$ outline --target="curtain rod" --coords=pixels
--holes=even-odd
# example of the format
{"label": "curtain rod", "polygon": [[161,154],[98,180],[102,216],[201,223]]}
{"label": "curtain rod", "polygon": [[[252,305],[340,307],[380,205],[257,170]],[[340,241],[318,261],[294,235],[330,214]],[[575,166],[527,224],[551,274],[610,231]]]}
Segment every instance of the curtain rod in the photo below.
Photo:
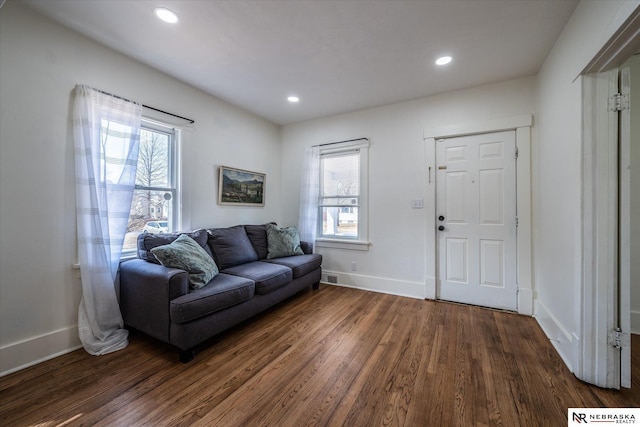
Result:
{"label": "curtain rod", "polygon": [[341,141],[334,142],[321,144],[314,145],[314,147],[321,147],[338,144],[343,143],[358,141],[363,140],[370,141],[368,140],[370,139],[362,137],[364,138],[359,138]]}
{"label": "curtain rod", "polygon": [[[147,105],[140,104],[145,108],[152,110],[171,116],[190,122],[190,124],[194,124],[195,122],[194,120],[168,112],[163,110],[152,107]],[[136,102],[117,95],[98,89],[93,89],[106,95],[129,102]]]}

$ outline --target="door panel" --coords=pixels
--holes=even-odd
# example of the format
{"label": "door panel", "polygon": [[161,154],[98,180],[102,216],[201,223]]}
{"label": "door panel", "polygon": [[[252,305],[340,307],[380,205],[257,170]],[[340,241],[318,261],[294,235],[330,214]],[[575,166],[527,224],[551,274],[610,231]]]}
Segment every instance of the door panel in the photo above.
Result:
{"label": "door panel", "polygon": [[480,240],[480,285],[485,286],[504,287],[503,276],[504,245],[502,241],[488,240]]}
{"label": "door panel", "polygon": [[437,216],[445,218],[436,223],[443,228],[438,235],[438,282],[437,297],[441,299],[511,310],[517,310],[516,257],[516,234],[515,131],[467,136],[437,141],[436,153],[438,165],[437,180]]}
{"label": "door panel", "polygon": [[485,143],[479,145],[479,156],[481,159],[498,158],[504,158],[503,152],[503,148],[504,148],[502,143]]}
{"label": "door panel", "polygon": [[468,224],[467,214],[469,210],[467,206],[468,200],[465,188],[465,185],[467,181],[467,176],[466,172],[462,171],[460,172],[453,172],[446,175],[446,186],[447,194],[451,195],[446,199],[446,211],[448,215],[448,221],[452,223],[463,224]]}
{"label": "door panel", "polygon": [[468,256],[467,239],[449,238],[446,242],[447,263],[446,268],[446,276],[448,281],[464,284],[468,284]]}
{"label": "door panel", "polygon": [[500,169],[495,170],[481,170],[479,173],[479,189],[480,193],[479,202],[480,206],[479,209],[480,215],[479,220],[480,224],[487,225],[504,225],[504,193],[499,190],[504,188],[504,171]]}
{"label": "door panel", "polygon": [[463,146],[459,146],[457,147],[453,147],[445,148],[446,156],[446,161],[448,162],[459,161],[463,161],[467,159],[466,157],[467,153],[466,152],[467,147]]}

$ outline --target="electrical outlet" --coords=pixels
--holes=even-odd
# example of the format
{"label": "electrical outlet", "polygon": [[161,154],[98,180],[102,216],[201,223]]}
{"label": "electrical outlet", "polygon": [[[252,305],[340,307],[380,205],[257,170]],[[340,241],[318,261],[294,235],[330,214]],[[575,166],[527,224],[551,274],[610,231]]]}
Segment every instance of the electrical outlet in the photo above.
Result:
{"label": "electrical outlet", "polygon": [[412,200],[411,205],[413,209],[422,209],[424,206],[424,200],[422,199],[414,199],[416,200]]}
{"label": "electrical outlet", "polygon": [[357,271],[357,262],[353,261],[351,263],[351,271]]}

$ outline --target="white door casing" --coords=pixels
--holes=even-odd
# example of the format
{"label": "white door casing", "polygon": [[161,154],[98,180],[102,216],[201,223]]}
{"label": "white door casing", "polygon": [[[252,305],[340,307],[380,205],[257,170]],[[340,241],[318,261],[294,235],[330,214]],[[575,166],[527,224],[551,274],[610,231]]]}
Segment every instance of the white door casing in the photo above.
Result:
{"label": "white door casing", "polygon": [[[619,164],[619,269],[618,314],[619,328],[622,333],[620,355],[621,359],[620,376],[620,387],[631,388],[631,346],[629,334],[631,330],[631,238],[631,115],[631,106],[619,112],[619,153],[620,157]],[[631,70],[628,66],[620,70],[620,94],[630,100],[631,90]]]}
{"label": "white door casing", "polygon": [[[580,348],[576,352],[576,376],[582,380],[602,387],[617,388],[630,384],[630,370],[621,363],[621,354],[612,348],[606,339],[607,332],[619,321],[621,328],[630,314],[628,303],[620,304],[621,299],[629,295],[628,283],[616,270],[621,266],[616,258],[620,250],[618,239],[620,230],[625,226],[617,223],[627,218],[602,206],[619,206],[617,186],[619,178],[622,186],[626,178],[619,170],[619,165],[611,160],[616,158],[618,139],[618,124],[606,107],[609,95],[610,82],[615,80],[616,67],[623,65],[638,49],[640,42],[640,9],[636,2],[629,2],[618,12],[618,17],[628,17],[582,71],[582,103],[583,117],[582,158],[583,166],[582,213],[583,245],[582,259],[580,328],[583,337]],[[629,352],[622,350],[622,357],[626,358]],[[622,132],[626,132],[623,115]],[[621,209],[627,208],[622,204]]]}
{"label": "white door casing", "polygon": [[[621,129],[623,138],[628,132],[629,121],[618,122],[620,113],[611,108],[611,96],[619,91],[619,70],[615,68],[608,71],[583,76],[583,210],[582,296],[581,331],[583,337],[576,376],[582,380],[602,387],[618,389],[630,383],[630,358],[628,330],[622,329],[629,326],[629,282],[624,280],[624,264],[620,258],[625,256],[624,241],[620,239],[620,233],[626,228],[620,221],[625,221],[624,214],[619,208],[620,196],[624,197],[625,188],[619,188],[619,183],[623,185],[627,177],[620,171],[618,147]],[[614,347],[615,328],[621,328],[619,348]],[[625,364],[620,362],[625,357]],[[620,148],[624,149],[624,142]]]}
{"label": "white door casing", "polygon": [[436,194],[436,227],[444,228],[438,232],[438,276],[437,297],[441,299],[509,310],[517,310],[516,253],[516,152],[515,130],[493,133],[441,139],[436,142],[437,177]]}

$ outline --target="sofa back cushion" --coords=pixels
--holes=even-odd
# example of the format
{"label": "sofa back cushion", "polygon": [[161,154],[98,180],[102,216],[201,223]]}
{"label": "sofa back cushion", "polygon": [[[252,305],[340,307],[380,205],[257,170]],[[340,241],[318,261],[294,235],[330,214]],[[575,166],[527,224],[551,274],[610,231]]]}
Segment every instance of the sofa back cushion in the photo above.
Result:
{"label": "sofa back cushion", "polygon": [[208,229],[208,244],[216,263],[221,271],[234,266],[258,260],[258,256],[251,242],[248,237],[244,226],[239,225],[233,227]]}
{"label": "sofa back cushion", "polygon": [[190,237],[198,243],[205,251],[209,255],[213,257],[207,244],[208,238],[207,230],[202,229],[191,232],[185,233],[152,234],[150,233],[143,233],[139,235],[137,239],[137,254],[140,259],[157,264],[161,264],[158,260],[151,252],[153,248],[169,244],[176,240],[180,235],[184,234]]}
{"label": "sofa back cushion", "polygon": [[[267,223],[260,225],[244,225],[248,237],[252,244],[257,254],[259,259],[263,259],[267,258],[268,250],[267,230],[266,232]],[[274,222],[268,224],[276,225]]]}

